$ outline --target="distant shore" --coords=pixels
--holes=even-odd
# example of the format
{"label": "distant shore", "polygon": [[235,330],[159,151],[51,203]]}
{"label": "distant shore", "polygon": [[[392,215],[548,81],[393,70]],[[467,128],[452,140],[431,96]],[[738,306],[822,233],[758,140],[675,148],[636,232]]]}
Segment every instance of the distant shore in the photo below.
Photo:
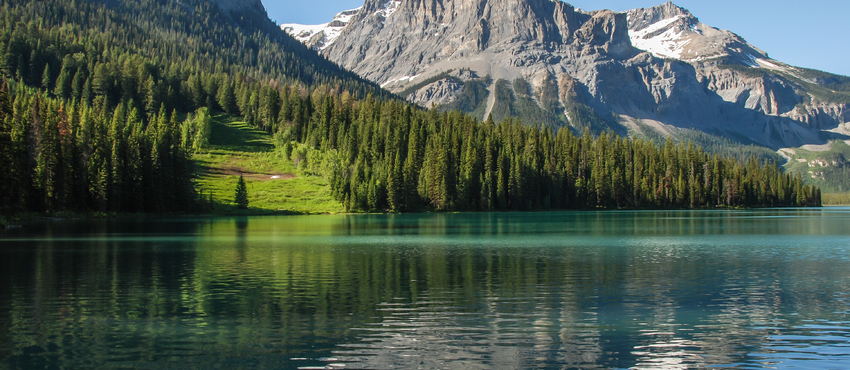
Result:
{"label": "distant shore", "polygon": [[[751,208],[723,207],[721,208],[685,209],[665,208],[641,209],[584,209],[533,211],[506,211],[484,212],[442,212],[428,211],[395,213],[391,212],[374,212],[370,213],[356,212],[352,213],[342,212],[325,212],[307,213],[288,210],[268,210],[264,209],[230,210],[224,212],[202,213],[174,213],[158,214],[138,213],[134,214],[112,213],[72,213],[66,212],[48,215],[29,213],[12,217],[8,216],[0,216],[0,230],[21,228],[31,224],[49,221],[88,220],[142,219],[149,218],[187,218],[198,217],[202,218],[256,216],[298,216],[321,215],[370,215],[393,214],[419,214],[440,213],[444,214],[463,213],[511,213],[515,212],[524,213],[557,212],[632,211],[687,211],[768,209],[784,207],[755,207]],[[819,207],[798,207],[802,209],[810,209],[844,207],[850,207],[850,204],[830,204]]]}

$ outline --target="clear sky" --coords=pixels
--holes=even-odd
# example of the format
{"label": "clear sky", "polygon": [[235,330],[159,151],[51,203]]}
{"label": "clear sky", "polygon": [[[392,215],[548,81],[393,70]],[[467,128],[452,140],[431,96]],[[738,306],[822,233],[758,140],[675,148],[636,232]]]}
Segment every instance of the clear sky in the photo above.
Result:
{"label": "clear sky", "polygon": [[[850,76],[850,7],[850,1],[846,0],[687,0],[676,0],[676,4],[689,10],[704,23],[713,27],[730,30],[740,35],[752,44],[766,52],[773,58],[792,65],[817,69]],[[279,23],[319,24],[330,21],[337,12],[362,6],[364,0],[323,0],[303,1],[287,0],[263,0],[271,19]],[[610,9],[620,11],[641,7],[650,7],[662,3],[666,0],[572,0],[566,2],[586,10]]]}

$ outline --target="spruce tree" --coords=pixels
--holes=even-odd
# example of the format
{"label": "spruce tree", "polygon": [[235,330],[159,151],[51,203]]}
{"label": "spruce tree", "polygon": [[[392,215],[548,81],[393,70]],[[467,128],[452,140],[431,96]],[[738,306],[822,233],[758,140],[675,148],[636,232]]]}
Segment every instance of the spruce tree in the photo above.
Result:
{"label": "spruce tree", "polygon": [[235,197],[234,201],[239,209],[247,209],[249,203],[248,198],[248,194],[246,184],[242,175],[240,175],[236,186],[235,193]]}
{"label": "spruce tree", "polygon": [[86,78],[81,68],[76,71],[74,75],[71,86],[71,93],[73,97],[78,100],[82,97],[84,89]]}
{"label": "spruce tree", "polygon": [[63,99],[69,99],[71,95],[72,89],[73,76],[71,74],[73,59],[70,55],[66,55],[63,61],[61,69],[55,85],[55,95]]}
{"label": "spruce tree", "polygon": [[50,90],[51,88],[51,82],[52,80],[51,75],[50,68],[49,64],[45,66],[42,76],[41,81],[41,86],[46,90]]}

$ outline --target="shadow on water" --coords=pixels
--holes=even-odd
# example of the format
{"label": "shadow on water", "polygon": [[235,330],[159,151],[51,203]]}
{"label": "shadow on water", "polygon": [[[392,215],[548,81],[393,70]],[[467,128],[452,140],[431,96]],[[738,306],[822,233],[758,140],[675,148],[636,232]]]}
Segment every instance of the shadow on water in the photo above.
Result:
{"label": "shadow on water", "polygon": [[236,231],[236,236],[235,245],[239,258],[238,257],[239,262],[244,263],[246,260],[247,248],[247,239],[248,221],[248,217],[239,217],[234,220]]}
{"label": "shadow on water", "polygon": [[0,368],[164,367],[169,368],[303,368],[345,365],[349,368],[690,368],[716,365],[739,367],[846,367],[850,282],[847,222],[850,210],[793,210],[604,212],[254,217],[196,219],[59,222],[0,234],[0,335]]}

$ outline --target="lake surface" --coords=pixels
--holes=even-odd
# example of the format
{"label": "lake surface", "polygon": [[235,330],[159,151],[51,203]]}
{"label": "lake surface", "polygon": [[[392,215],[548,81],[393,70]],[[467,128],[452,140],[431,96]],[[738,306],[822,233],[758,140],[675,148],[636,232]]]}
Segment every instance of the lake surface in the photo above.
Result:
{"label": "lake surface", "polygon": [[733,211],[667,211],[323,216],[52,222],[0,233],[0,368],[311,369],[334,368],[377,369],[439,369],[590,368],[679,369],[704,367],[850,369],[850,208]]}

